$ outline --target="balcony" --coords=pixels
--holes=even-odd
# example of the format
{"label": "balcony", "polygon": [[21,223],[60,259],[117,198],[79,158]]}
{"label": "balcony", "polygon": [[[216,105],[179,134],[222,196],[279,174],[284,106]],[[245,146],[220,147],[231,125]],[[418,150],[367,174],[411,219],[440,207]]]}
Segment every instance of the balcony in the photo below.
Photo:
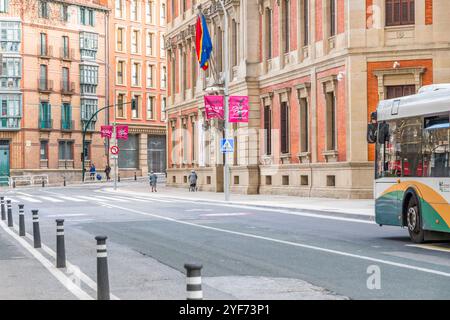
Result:
{"label": "balcony", "polygon": [[39,92],[45,93],[49,93],[53,91],[53,80],[43,79],[38,79],[38,88]]}
{"label": "balcony", "polygon": [[45,131],[54,129],[53,128],[53,120],[51,119],[39,119],[38,125],[39,129]]}
{"label": "balcony", "polygon": [[38,45],[37,48],[37,54],[40,58],[49,59],[52,57],[53,57],[53,47],[51,46],[44,46]]}
{"label": "balcony", "polygon": [[0,130],[18,130],[20,129],[21,119],[23,117],[19,116],[7,116],[3,117],[0,117]]}
{"label": "balcony", "polygon": [[61,120],[61,131],[70,131],[74,130],[74,121],[72,120]]}
{"label": "balcony", "polygon": [[73,95],[75,92],[75,82],[69,82],[64,80],[62,81],[61,82],[61,87],[60,85],[61,90],[61,94],[66,95]]}
{"label": "balcony", "polygon": [[62,47],[61,49],[60,47],[60,57],[62,60],[69,61],[73,61],[75,58],[75,50],[73,49],[66,48]]}

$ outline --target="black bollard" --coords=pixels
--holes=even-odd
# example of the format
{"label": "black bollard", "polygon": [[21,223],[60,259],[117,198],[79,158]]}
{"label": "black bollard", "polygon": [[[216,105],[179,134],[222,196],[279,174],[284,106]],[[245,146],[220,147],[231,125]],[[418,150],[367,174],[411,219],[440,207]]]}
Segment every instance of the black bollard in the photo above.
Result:
{"label": "black bollard", "polygon": [[1,213],[1,220],[6,220],[6,219],[5,202],[4,197],[0,197]]}
{"label": "black bollard", "polygon": [[67,178],[63,177],[63,186],[66,186],[66,179]]}
{"label": "black bollard", "polygon": [[136,172],[134,172],[134,179],[136,182],[137,179]]}
{"label": "black bollard", "polygon": [[16,183],[14,179],[13,184],[13,188],[16,188]]}
{"label": "black bollard", "polygon": [[106,242],[107,236],[96,236],[95,238],[97,241],[97,300],[110,300],[110,296],[109,281],[108,272],[107,255]]}
{"label": "black bollard", "polygon": [[120,172],[118,175],[118,182],[120,182]]}
{"label": "black bollard", "polygon": [[8,199],[7,202],[7,213],[8,223],[8,227],[13,227],[13,218],[12,213],[11,200]]}
{"label": "black bollard", "polygon": [[24,209],[24,205],[22,204],[20,204],[18,205],[19,209],[19,236],[25,236],[25,222]]}
{"label": "black bollard", "polygon": [[45,187],[45,180],[42,180],[42,187]]}
{"label": "black bollard", "polygon": [[203,295],[201,281],[201,273],[202,265],[196,264],[185,264],[184,266],[187,272],[186,276],[187,276],[186,280],[187,288],[187,300],[203,300]]}
{"label": "black bollard", "polygon": [[56,265],[57,268],[65,268],[66,266],[65,244],[64,233],[64,220],[62,219],[57,219],[56,222],[56,246],[57,250]]}
{"label": "black bollard", "polygon": [[34,248],[41,248],[41,239],[40,234],[39,221],[38,210],[32,210],[33,231],[34,244]]}

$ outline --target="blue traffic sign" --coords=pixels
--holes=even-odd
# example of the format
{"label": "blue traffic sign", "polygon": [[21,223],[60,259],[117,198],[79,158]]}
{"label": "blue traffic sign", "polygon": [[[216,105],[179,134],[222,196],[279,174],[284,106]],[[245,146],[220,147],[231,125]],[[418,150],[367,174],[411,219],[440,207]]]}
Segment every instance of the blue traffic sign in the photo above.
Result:
{"label": "blue traffic sign", "polygon": [[220,148],[222,153],[233,153],[234,151],[234,139],[221,139],[221,143]]}

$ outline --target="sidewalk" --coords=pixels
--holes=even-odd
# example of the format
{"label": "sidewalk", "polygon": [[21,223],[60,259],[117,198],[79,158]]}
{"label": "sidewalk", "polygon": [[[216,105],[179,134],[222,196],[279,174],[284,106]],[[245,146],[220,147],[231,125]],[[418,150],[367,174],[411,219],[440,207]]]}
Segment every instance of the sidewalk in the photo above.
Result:
{"label": "sidewalk", "polygon": [[[308,198],[292,196],[272,195],[254,195],[230,194],[230,204],[245,205],[296,210],[320,211],[321,212],[363,216],[370,217],[374,217],[374,200],[348,199],[314,198]],[[159,186],[157,196],[187,200],[195,200],[225,203],[223,193],[203,192],[190,192],[185,188],[174,188]],[[151,193],[148,185],[139,183],[135,185],[121,186],[114,192],[122,193],[127,193],[135,195],[147,196]],[[107,191],[114,191],[113,188],[106,188]]]}

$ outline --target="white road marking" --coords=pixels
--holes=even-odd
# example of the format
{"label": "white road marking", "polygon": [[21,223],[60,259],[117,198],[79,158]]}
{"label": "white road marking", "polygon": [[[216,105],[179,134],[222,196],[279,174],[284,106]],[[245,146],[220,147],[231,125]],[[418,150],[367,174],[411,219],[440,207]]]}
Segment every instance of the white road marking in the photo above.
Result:
{"label": "white road marking", "polygon": [[215,214],[202,214],[199,216],[212,217],[219,217],[236,216],[244,216],[252,214],[250,213],[217,213]]}
{"label": "white road marking", "polygon": [[84,291],[73,283],[70,278],[65,275],[62,271],[58,269],[36,249],[32,247],[29,243],[19,236],[2,222],[0,222],[0,226],[11,236],[18,242],[52,274],[62,285],[79,299],[82,300],[94,300],[91,296]]}
{"label": "white road marking", "polygon": [[55,218],[62,217],[60,218],[69,217],[74,217],[87,216],[87,214],[58,214],[60,215],[54,214],[55,215],[50,215],[44,216],[50,218],[57,217]]}
{"label": "white road marking", "polygon": [[80,199],[75,197],[70,197],[59,195],[58,196],[58,197],[64,200],[76,202],[85,202],[88,201],[84,199]]}
{"label": "white road marking", "polygon": [[98,196],[94,197],[96,198],[100,198],[103,199],[107,201],[112,201],[112,202],[116,201],[119,202],[123,202],[127,203],[131,201],[129,200],[125,200],[120,198],[114,197]]}
{"label": "white road marking", "polygon": [[355,254],[337,250],[329,249],[321,247],[288,241],[262,236],[224,229],[194,223],[149,213],[115,205],[110,205],[113,207],[138,214],[153,217],[172,222],[209,230],[236,235],[244,237],[268,241],[276,243],[318,251],[336,255],[348,257],[392,266],[426,273],[438,275],[450,278],[450,273],[440,271],[432,269],[419,267],[415,266],[372,257]]}
{"label": "white road marking", "polygon": [[56,203],[60,203],[64,201],[56,198],[55,198],[44,196],[38,196],[38,198],[42,198],[41,199]]}
{"label": "white road marking", "polygon": [[32,198],[27,196],[16,196],[19,198],[25,201],[36,203],[42,203],[42,201],[37,199]]}
{"label": "white road marking", "polygon": [[442,247],[437,245],[427,244],[412,244],[408,245],[405,246],[409,247],[414,247],[423,249],[428,250],[443,252],[450,253],[450,247],[446,248],[447,247]]}
{"label": "white road marking", "polygon": [[189,209],[185,210],[185,212],[210,212],[214,210],[211,209]]}
{"label": "white road marking", "polygon": [[65,221],[67,222],[88,222],[93,221],[96,219],[92,219],[88,218],[89,219],[69,219]]}

